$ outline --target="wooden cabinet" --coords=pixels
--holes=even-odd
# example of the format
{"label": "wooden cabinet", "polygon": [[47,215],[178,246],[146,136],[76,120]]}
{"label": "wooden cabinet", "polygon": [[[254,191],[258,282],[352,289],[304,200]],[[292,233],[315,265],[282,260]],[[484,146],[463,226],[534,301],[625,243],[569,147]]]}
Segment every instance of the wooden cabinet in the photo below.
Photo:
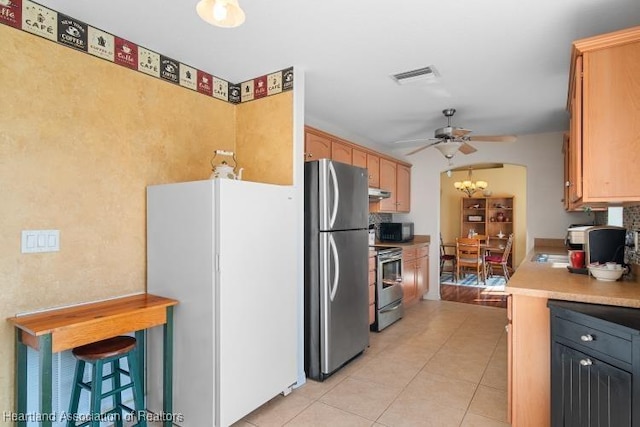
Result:
{"label": "wooden cabinet", "polygon": [[624,308],[582,303],[550,300],[548,304],[551,314],[551,425],[556,426],[568,425],[591,426],[614,426],[619,427],[640,425],[640,388],[636,383],[640,369],[640,332],[639,309]]}
{"label": "wooden cabinet", "polygon": [[417,253],[417,275],[416,280],[417,294],[417,298],[420,299],[428,292],[429,288],[429,245],[425,245],[418,248]]}
{"label": "wooden cabinet", "polygon": [[369,186],[375,188],[380,188],[380,157],[371,153],[367,153],[367,167],[369,174]]}
{"label": "wooden cabinet", "polygon": [[412,248],[403,249],[402,268],[402,278],[403,300],[403,304],[408,305],[412,303],[416,300],[417,292],[417,271],[418,269],[416,259],[416,250],[413,246]]}
{"label": "wooden cabinet", "polygon": [[311,161],[320,159],[325,158],[331,158],[331,139],[323,136],[312,133],[306,132],[305,135],[305,146],[304,161]]}
{"label": "wooden cabinet", "polygon": [[550,385],[551,381],[550,368],[550,324],[549,311],[547,307],[547,299],[513,294],[508,299],[507,315],[510,320],[507,328],[508,366],[509,388],[508,392],[509,410],[509,420],[512,426],[521,427],[533,427],[548,426],[550,422]]}
{"label": "wooden cabinet", "polygon": [[353,147],[352,152],[352,165],[363,168],[367,168],[367,153],[364,151]]}
{"label": "wooden cabinet", "polygon": [[640,127],[640,111],[637,100],[640,96],[640,26],[629,29],[580,40],[573,43],[569,92],[567,105],[570,115],[569,149],[564,154],[568,154],[569,210],[576,210],[584,206],[600,203],[631,202],[640,201],[640,174],[635,173],[639,161],[638,150]]}
{"label": "wooden cabinet", "polygon": [[305,130],[305,161],[327,158],[367,169],[369,187],[391,190],[392,198],[370,203],[370,212],[410,212],[411,165],[324,132],[307,126]]}
{"label": "wooden cabinet", "polygon": [[376,257],[375,252],[370,252],[369,259],[368,279],[369,285],[369,324],[372,325],[375,321],[375,316],[376,312],[375,307],[375,296],[376,274]]}
{"label": "wooden cabinet", "polygon": [[[489,236],[489,244],[493,247],[504,247],[510,234],[515,232],[515,218],[514,197],[510,195],[506,196],[482,197],[477,197],[469,198],[464,196],[461,200],[461,225],[460,230],[461,236],[466,236],[472,231],[477,234]],[[513,263],[515,247],[515,238],[509,258],[509,266],[513,268]]]}
{"label": "wooden cabinet", "polygon": [[403,249],[402,270],[403,303],[407,305],[417,301],[427,292],[429,287],[428,274],[429,270],[428,263],[428,256],[429,244],[417,245]]}
{"label": "wooden cabinet", "polygon": [[379,168],[380,174],[379,178],[380,188],[391,192],[391,197],[370,204],[370,212],[388,212],[392,213],[401,212],[410,212],[410,206],[411,168],[403,164],[384,158],[380,158],[379,163]]}
{"label": "wooden cabinet", "polygon": [[379,211],[386,212],[394,212],[396,209],[396,197],[397,163],[383,158],[380,161],[380,188],[391,192],[391,196],[378,202],[379,207]]}
{"label": "wooden cabinet", "polygon": [[410,191],[411,169],[408,167],[400,164],[399,163],[397,167],[396,184],[396,212],[410,212]]}
{"label": "wooden cabinet", "polygon": [[348,164],[352,164],[352,147],[345,143],[336,140],[332,140],[331,145],[331,159],[340,162]]}

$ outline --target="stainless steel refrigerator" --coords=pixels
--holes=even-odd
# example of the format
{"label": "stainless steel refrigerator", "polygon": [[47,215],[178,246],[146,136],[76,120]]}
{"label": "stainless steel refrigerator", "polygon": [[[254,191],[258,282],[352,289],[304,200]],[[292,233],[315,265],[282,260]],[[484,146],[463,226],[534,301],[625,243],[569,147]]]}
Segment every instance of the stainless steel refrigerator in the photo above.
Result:
{"label": "stainless steel refrigerator", "polygon": [[305,163],[305,369],[308,377],[320,381],[326,378],[364,350],[369,343],[368,298],[368,177],[366,169],[360,168],[326,159]]}

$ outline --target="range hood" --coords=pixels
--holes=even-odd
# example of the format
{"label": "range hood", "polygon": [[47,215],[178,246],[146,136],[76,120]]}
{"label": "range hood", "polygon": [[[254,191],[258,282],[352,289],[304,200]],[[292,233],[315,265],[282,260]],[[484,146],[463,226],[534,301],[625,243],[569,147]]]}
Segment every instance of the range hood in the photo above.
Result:
{"label": "range hood", "polygon": [[391,196],[391,192],[384,190],[376,188],[368,188],[368,193],[370,202],[371,201],[376,201],[388,198]]}

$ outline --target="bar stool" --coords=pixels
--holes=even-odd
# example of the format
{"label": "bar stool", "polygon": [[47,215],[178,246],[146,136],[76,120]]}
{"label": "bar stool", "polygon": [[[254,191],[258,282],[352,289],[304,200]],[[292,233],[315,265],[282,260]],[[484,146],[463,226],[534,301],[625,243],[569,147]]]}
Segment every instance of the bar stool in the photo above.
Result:
{"label": "bar stool", "polygon": [[[136,341],[135,337],[125,336],[119,336],[74,348],[72,352],[77,360],[73,388],[69,410],[67,427],[85,426],[100,427],[100,419],[109,420],[109,414],[115,414],[114,420],[117,427],[123,427],[123,409],[132,414],[132,409],[122,403],[122,392],[130,388],[133,392],[135,411],[138,422],[137,426],[146,427],[146,417],[138,418],[138,414],[144,411],[142,391],[140,384],[142,377],[138,367]],[[84,419],[77,412],[82,389],[88,390],[90,394],[90,415]],[[108,397],[112,397],[114,407],[105,413],[101,413],[101,401]],[[87,383],[83,382],[84,373],[86,362],[92,365],[92,380]],[[102,383],[107,380],[111,380],[111,390],[103,393]],[[129,370],[128,372],[120,367],[120,360],[126,356]],[[110,373],[104,375],[104,367],[106,363],[111,365]],[[121,382],[121,375],[128,377],[130,381],[123,386]],[[80,424],[76,424],[76,420],[85,421]]]}

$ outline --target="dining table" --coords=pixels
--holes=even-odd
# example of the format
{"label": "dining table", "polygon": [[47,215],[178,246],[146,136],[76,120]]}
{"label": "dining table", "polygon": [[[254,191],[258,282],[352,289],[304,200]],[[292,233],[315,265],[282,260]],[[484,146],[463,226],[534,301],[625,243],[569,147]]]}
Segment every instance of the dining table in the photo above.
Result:
{"label": "dining table", "polygon": [[[33,421],[44,427],[49,427],[58,421],[59,414],[52,412],[53,389],[52,354],[127,333],[134,333],[138,348],[138,363],[145,376],[145,331],[152,327],[163,326],[164,343],[163,354],[163,414],[172,414],[173,336],[173,307],[178,304],[177,300],[147,293],[131,295],[19,315],[7,319],[15,328],[15,425],[22,427]],[[39,352],[38,368],[39,394],[39,411],[35,413],[28,412],[27,403],[27,346]],[[170,419],[163,422],[165,427],[172,425]],[[142,381],[143,395],[145,381]]]}

